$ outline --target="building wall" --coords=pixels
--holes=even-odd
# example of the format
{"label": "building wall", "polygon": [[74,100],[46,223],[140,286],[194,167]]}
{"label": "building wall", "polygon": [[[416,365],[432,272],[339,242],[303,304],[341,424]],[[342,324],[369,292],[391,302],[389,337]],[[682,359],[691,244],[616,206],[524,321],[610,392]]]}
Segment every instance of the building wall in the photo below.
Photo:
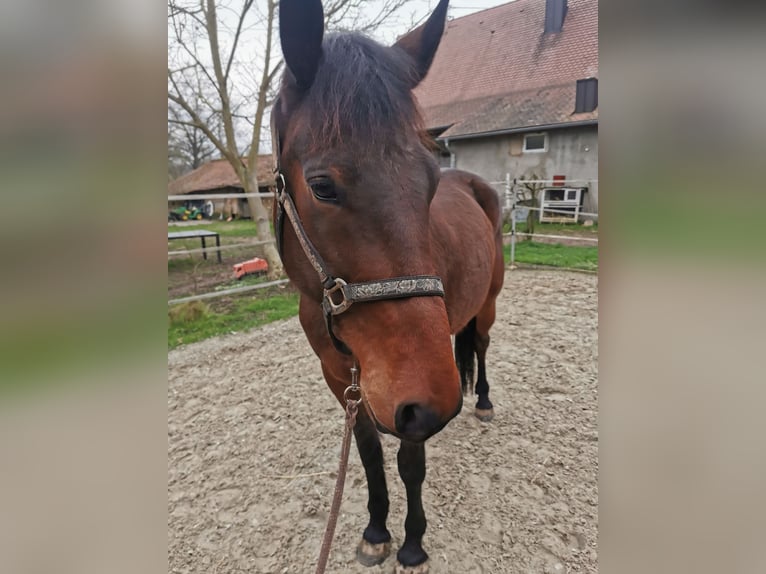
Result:
{"label": "building wall", "polygon": [[490,181],[504,181],[508,172],[512,178],[521,178],[530,179],[533,173],[537,179],[553,179],[553,175],[563,175],[569,180],[585,180],[585,182],[573,182],[574,186],[587,186],[589,190],[584,199],[584,211],[598,213],[598,133],[597,126],[581,126],[547,131],[548,141],[546,152],[523,152],[524,133],[472,139],[449,141],[449,148],[455,155],[455,167],[476,173]]}

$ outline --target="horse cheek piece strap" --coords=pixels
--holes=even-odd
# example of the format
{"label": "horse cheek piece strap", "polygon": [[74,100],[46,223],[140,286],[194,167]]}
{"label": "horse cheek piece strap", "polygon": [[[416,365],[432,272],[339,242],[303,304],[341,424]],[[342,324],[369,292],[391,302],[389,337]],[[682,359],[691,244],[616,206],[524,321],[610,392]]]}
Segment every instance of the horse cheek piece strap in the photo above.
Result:
{"label": "horse cheek piece strap", "polygon": [[[438,276],[407,276],[356,283],[347,283],[344,279],[333,277],[327,270],[327,266],[308,237],[296,210],[292,197],[287,191],[284,176],[279,170],[277,150],[277,171],[275,192],[277,203],[277,214],[275,228],[278,249],[282,257],[282,238],[283,222],[286,215],[307,258],[319,276],[324,292],[321,304],[328,332],[335,348],[340,352],[349,355],[353,352],[333,333],[332,318],[346,311],[355,303],[425,296],[444,296],[443,284]],[[275,135],[275,147],[278,147],[278,136]]]}

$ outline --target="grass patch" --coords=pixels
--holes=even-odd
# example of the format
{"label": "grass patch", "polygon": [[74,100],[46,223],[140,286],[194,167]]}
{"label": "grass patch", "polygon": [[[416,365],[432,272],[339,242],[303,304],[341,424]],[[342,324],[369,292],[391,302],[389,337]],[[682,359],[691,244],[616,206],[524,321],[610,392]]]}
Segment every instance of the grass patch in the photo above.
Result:
{"label": "grass patch", "polygon": [[184,305],[172,306],[168,312],[168,349],[172,349],[180,345],[196,342],[212,337],[229,333],[251,329],[271,322],[291,317],[298,313],[298,293],[285,293],[267,297],[259,296],[241,297],[234,299],[228,307],[222,312],[212,310],[206,305],[197,303],[194,309],[183,309]]}
{"label": "grass patch", "polygon": [[[555,267],[596,271],[598,267],[598,248],[594,246],[567,246],[560,244],[548,244],[526,241],[516,243],[515,258],[516,262],[521,263],[550,266]],[[506,264],[510,261],[510,245],[504,245],[504,252]]]}
{"label": "grass patch", "polygon": [[[598,222],[594,222],[592,226],[585,226],[580,223],[576,224],[570,223],[543,223],[535,222],[534,228],[534,232],[539,234],[590,235],[596,236],[598,232]],[[517,233],[528,233],[528,226],[527,222],[517,222],[516,227]],[[511,233],[511,223],[505,223],[503,227],[504,233]]]}

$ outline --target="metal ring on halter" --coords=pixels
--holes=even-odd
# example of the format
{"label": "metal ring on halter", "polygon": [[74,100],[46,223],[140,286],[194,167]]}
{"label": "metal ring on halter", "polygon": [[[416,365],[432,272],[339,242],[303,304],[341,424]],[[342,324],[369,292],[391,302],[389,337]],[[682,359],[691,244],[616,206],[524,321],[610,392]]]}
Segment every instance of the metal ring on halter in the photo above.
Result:
{"label": "metal ring on halter", "polygon": [[[348,403],[352,401],[352,400],[357,403],[361,400],[361,388],[357,385],[350,385],[344,390],[343,399]],[[349,399],[348,395],[349,392],[358,393],[359,397],[358,399]]]}

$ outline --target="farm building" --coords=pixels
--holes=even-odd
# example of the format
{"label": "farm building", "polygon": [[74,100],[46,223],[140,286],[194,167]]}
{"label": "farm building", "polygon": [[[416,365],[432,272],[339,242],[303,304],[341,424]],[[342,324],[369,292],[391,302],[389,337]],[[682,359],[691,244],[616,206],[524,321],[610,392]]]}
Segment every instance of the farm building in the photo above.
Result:
{"label": "farm building", "polygon": [[587,187],[582,206],[585,211],[598,212],[598,0],[517,0],[510,3],[449,21],[429,73],[415,92],[424,113],[427,128],[439,144],[441,165],[474,171],[491,181],[504,180],[508,172],[514,178],[564,181],[567,185]]}
{"label": "farm building", "polygon": [[[194,196],[199,195],[245,193],[234,170],[229,162],[225,158],[211,161],[188,173],[174,180],[168,184],[168,195],[188,195],[188,202],[171,202],[170,207],[183,203],[190,204],[201,208],[208,200],[195,200]],[[212,200],[213,212],[227,217],[231,215],[237,218],[250,218],[250,211],[246,199],[230,198]],[[274,181],[273,168],[273,160],[271,155],[259,155],[257,174],[259,185],[259,191],[263,193],[271,193]],[[268,203],[270,199],[263,199]]]}

